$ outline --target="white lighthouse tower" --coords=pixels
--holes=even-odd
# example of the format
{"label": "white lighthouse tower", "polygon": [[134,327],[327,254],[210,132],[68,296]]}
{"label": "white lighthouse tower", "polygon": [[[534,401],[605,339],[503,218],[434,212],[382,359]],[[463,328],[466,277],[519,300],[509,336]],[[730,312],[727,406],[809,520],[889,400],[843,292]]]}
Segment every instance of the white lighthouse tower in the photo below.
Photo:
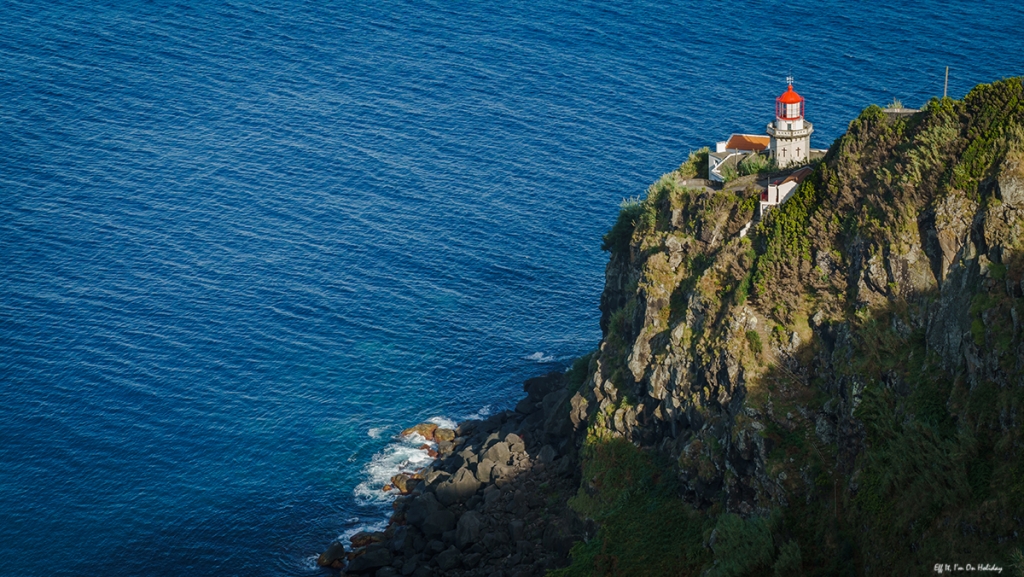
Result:
{"label": "white lighthouse tower", "polygon": [[792,85],[792,77],[788,77],[788,90],[776,99],[776,119],[767,125],[767,133],[770,137],[770,149],[778,167],[783,168],[793,165],[806,163],[809,157],[810,147],[810,136],[813,131],[813,125],[804,119],[804,98],[794,91]]}

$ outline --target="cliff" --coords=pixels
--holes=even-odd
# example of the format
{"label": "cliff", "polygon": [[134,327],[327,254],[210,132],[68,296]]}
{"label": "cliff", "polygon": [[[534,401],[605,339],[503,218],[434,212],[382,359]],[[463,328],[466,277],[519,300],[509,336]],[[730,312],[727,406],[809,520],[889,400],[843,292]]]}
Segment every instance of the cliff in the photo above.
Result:
{"label": "cliff", "polygon": [[[1024,455],[1020,427],[1024,405],[1024,346],[1020,317],[1024,310],[1024,103],[1020,77],[977,87],[961,101],[935,99],[915,116],[890,116],[874,105],[863,111],[787,203],[773,210],[743,238],[739,233],[752,216],[756,198],[747,193],[696,191],[681,185],[693,168],[686,165],[656,181],[642,201],[627,202],[604,244],[610,255],[601,303],[603,339],[589,362],[590,377],[571,400],[571,418],[580,435],[584,482],[573,505],[603,525],[597,539],[574,549],[574,565],[562,574],[922,574],[941,563],[1012,565],[1024,530]],[[664,513],[667,502],[689,531],[649,532],[646,545],[623,543],[624,527],[645,525],[634,509],[650,506]],[[615,472],[614,459],[642,459],[651,470],[631,482],[647,483],[644,497],[608,481]],[[681,507],[657,494],[677,494]]]}
{"label": "cliff", "polygon": [[601,344],[566,373],[527,381],[520,406],[482,422],[463,423],[457,431],[409,430],[425,434],[440,458],[431,468],[393,483],[402,492],[387,532],[354,536],[352,553],[336,542],[319,562],[357,574],[414,575],[905,575],[997,567],[1024,575],[1024,449],[1020,428],[1024,403],[1024,144],[1024,85],[1016,78],[977,87],[961,101],[933,99],[920,113],[888,115],[875,105],[865,109],[787,201],[749,229],[759,190],[741,185],[722,191],[687,188],[702,161],[700,153],[652,185],[643,200],[628,201],[603,243],[610,255],[601,302]]}

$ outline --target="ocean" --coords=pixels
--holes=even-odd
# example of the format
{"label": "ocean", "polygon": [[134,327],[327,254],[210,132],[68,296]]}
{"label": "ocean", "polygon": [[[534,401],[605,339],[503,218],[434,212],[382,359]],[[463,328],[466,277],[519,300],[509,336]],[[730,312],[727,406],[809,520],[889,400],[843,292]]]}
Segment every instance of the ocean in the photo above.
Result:
{"label": "ocean", "polygon": [[524,378],[564,368],[599,342],[598,305],[606,256],[599,248],[623,198],[635,197],[694,150],[738,132],[762,133],[790,74],[806,102],[815,147],[826,148],[864,106],[899,100],[912,107],[942,93],[944,67],[949,66],[949,95],[960,98],[975,84],[1024,73],[1024,7],[1010,3],[678,2],[339,2],[5,2],[0,7],[0,575],[323,575],[313,560],[332,540],[384,524],[392,498],[379,489],[398,466],[413,467],[422,454],[395,436],[403,428],[428,419],[447,424],[515,406]]}

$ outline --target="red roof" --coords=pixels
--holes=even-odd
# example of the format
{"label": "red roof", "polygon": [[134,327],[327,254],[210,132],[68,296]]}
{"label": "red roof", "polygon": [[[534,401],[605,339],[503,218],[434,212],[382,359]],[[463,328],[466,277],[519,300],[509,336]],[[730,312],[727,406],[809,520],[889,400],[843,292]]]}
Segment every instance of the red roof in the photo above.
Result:
{"label": "red roof", "polygon": [[814,172],[810,167],[805,167],[790,174],[783,182],[795,181],[799,184],[808,176]]}
{"label": "red roof", "polygon": [[779,103],[780,102],[784,104],[796,104],[801,102],[805,99],[793,90],[792,84],[790,84],[786,92],[777,99]]}
{"label": "red roof", "polygon": [[766,136],[742,134],[732,134],[726,144],[726,150],[733,150],[756,151],[762,151],[768,148],[770,144],[770,138]]}

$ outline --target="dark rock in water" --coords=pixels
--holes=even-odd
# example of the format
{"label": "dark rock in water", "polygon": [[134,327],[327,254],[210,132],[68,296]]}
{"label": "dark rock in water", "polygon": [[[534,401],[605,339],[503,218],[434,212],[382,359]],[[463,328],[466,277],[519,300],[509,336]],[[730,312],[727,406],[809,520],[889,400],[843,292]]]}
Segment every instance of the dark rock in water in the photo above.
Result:
{"label": "dark rock in water", "polygon": [[480,540],[482,531],[484,527],[483,517],[477,511],[468,511],[461,516],[457,524],[456,537],[456,543],[460,549],[464,549]]}
{"label": "dark rock in water", "polygon": [[419,481],[414,479],[408,473],[400,473],[391,478],[391,486],[399,490],[403,494],[408,494]]}
{"label": "dark rock in water", "polygon": [[435,431],[439,428],[437,424],[431,423],[421,423],[402,431],[401,436],[409,436],[413,434],[419,434],[429,441],[433,441],[435,437],[434,438]]}
{"label": "dark rock in water", "polygon": [[332,567],[337,569],[340,568],[345,557],[345,549],[343,544],[337,541],[333,541],[330,545],[327,550],[318,557],[317,564],[322,567]]}
{"label": "dark rock in water", "polygon": [[532,401],[528,398],[524,398],[516,405],[515,410],[518,413],[526,415],[531,413],[536,410],[536,403]]}
{"label": "dark rock in water", "polygon": [[369,547],[366,552],[352,560],[344,570],[348,573],[359,573],[368,572],[381,567],[389,566],[393,560],[393,554],[385,547],[381,546]]}
{"label": "dark rock in water", "polygon": [[443,428],[437,428],[434,432],[434,439],[438,442],[451,442],[455,440],[456,435],[454,430]]}
{"label": "dark rock in water", "polygon": [[427,538],[433,538],[440,537],[443,533],[452,529],[455,527],[455,514],[445,509],[441,509],[430,514],[422,524],[422,531]]}
{"label": "dark rock in water", "polygon": [[361,531],[350,537],[353,548],[365,547],[373,543],[378,543],[384,540],[384,534],[380,532],[371,532]]}
{"label": "dark rock in water", "polygon": [[456,547],[452,546],[435,557],[439,568],[443,571],[450,571],[459,566],[461,562],[460,557],[460,553]]}
{"label": "dark rock in water", "polygon": [[560,389],[563,385],[563,375],[557,372],[553,372],[543,376],[529,379],[524,384],[524,389],[528,396],[527,398],[533,402],[539,402],[549,393],[555,390]]}
{"label": "dark rock in water", "polygon": [[464,502],[474,495],[480,486],[480,482],[476,478],[472,471],[464,467],[458,470],[449,480],[437,486],[435,492],[439,501],[447,507],[455,503]]}

